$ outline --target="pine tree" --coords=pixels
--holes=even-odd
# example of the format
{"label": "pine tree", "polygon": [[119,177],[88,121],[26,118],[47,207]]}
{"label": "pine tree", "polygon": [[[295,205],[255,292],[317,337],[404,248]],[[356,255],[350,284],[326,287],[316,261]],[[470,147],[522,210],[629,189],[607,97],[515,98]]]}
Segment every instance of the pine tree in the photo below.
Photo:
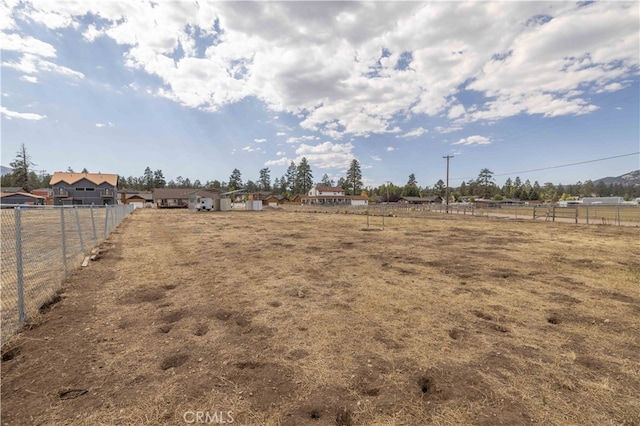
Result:
{"label": "pine tree", "polygon": [[287,188],[293,196],[293,193],[294,195],[296,189],[295,187],[297,175],[297,168],[294,162],[292,160],[286,172],[286,182]]}
{"label": "pine tree", "polygon": [[29,174],[32,168],[35,164],[31,161],[31,158],[27,151],[26,147],[23,142],[17,152],[16,159],[10,163],[12,170],[12,186],[23,187],[26,191],[30,191],[33,189],[30,184]]}
{"label": "pine tree", "polygon": [[142,177],[143,185],[143,189],[147,191],[149,191],[153,190],[154,186],[154,176],[152,171],[150,167],[148,166],[147,166],[144,171],[143,178]]}
{"label": "pine tree", "polygon": [[161,169],[159,169],[153,172],[153,187],[156,188],[164,188],[166,185],[166,181],[163,175],[163,173]]}
{"label": "pine tree", "polygon": [[361,189],[363,184],[362,181],[362,176],[361,169],[359,163],[356,159],[353,159],[347,172],[346,180],[349,190],[352,195],[359,195]]}
{"label": "pine tree", "polygon": [[311,188],[313,184],[313,177],[312,172],[310,166],[307,161],[306,157],[303,157],[297,167],[297,171],[296,175],[295,186],[297,193],[306,194]]}
{"label": "pine tree", "polygon": [[234,169],[231,174],[229,180],[228,187],[230,191],[234,191],[242,188],[243,184],[240,171],[238,169]]}
{"label": "pine tree", "polygon": [[419,188],[418,188],[416,179],[414,174],[413,173],[409,175],[408,181],[403,190],[403,196],[419,196],[420,194]]}
{"label": "pine tree", "polygon": [[260,170],[259,187],[264,191],[269,191],[271,186],[270,169],[267,167]]}
{"label": "pine tree", "polygon": [[333,182],[329,177],[327,173],[323,174],[322,179],[320,184],[324,186],[333,186]]}

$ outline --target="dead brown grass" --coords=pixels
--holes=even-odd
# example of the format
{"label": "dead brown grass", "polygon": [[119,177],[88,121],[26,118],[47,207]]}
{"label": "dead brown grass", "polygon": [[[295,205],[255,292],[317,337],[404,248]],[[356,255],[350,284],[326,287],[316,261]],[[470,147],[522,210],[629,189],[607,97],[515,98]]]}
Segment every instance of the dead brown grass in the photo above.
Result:
{"label": "dead brown grass", "polygon": [[[639,229],[474,219],[469,217],[387,218],[384,232],[365,231],[366,218],[354,215],[290,213],[281,211],[209,213],[146,210],[136,212],[102,245],[103,258],[70,278],[62,301],[51,308],[42,324],[11,341],[13,353],[2,364],[2,421],[15,424],[184,424],[184,412],[232,413],[236,424],[298,425],[310,424],[399,425],[639,424],[640,412],[640,250]],[[63,389],[88,389],[77,398],[61,400],[58,396]]]}

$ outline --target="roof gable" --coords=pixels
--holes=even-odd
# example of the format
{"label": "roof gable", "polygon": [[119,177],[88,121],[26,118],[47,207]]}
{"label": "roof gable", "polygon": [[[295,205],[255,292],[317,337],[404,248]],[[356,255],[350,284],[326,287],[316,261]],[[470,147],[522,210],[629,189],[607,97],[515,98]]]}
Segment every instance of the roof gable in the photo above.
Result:
{"label": "roof gable", "polygon": [[336,187],[319,185],[317,187],[316,185],[316,190],[320,192],[344,192],[344,189],[341,187]]}
{"label": "roof gable", "polygon": [[117,186],[118,174],[85,173],[57,172],[55,172],[50,181],[50,186],[63,182],[71,185],[76,183],[83,179],[84,179],[96,185],[106,183],[113,186]]}

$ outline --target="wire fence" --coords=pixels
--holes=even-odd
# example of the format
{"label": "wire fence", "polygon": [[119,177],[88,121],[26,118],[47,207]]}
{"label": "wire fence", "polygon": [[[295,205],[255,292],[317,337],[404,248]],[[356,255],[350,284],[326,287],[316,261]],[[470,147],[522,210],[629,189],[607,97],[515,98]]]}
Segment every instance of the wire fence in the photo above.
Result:
{"label": "wire fence", "polygon": [[363,206],[333,205],[288,205],[282,206],[288,210],[306,212],[317,212],[359,214],[375,216],[426,217],[432,214],[448,214],[465,216],[521,220],[528,220],[582,224],[589,224],[623,226],[640,226],[640,205],[573,205],[565,207],[554,205],[525,206],[521,205],[506,205],[498,207],[478,207],[472,204],[451,204],[447,206],[443,204],[424,204],[420,205],[400,203],[382,203]]}
{"label": "wire fence", "polygon": [[0,283],[1,299],[1,341],[2,345],[45,305],[53,300],[68,274],[79,267],[84,256],[101,243],[109,234],[134,208],[130,205],[54,207],[17,206],[13,207],[3,205],[1,211],[1,279]]}

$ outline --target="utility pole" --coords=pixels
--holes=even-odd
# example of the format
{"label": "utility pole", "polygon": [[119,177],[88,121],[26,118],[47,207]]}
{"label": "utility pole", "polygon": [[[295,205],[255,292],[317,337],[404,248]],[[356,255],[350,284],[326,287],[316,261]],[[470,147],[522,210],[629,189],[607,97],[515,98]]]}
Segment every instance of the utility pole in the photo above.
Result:
{"label": "utility pole", "polygon": [[386,193],[387,191],[386,204],[390,203],[389,202],[389,186],[391,182],[389,181],[385,181],[386,185]]}
{"label": "utility pole", "polygon": [[449,208],[449,191],[450,193],[449,186],[449,160],[455,156],[449,155],[441,157],[445,158],[447,163],[446,174],[446,213],[450,212],[449,211],[448,206]]}

